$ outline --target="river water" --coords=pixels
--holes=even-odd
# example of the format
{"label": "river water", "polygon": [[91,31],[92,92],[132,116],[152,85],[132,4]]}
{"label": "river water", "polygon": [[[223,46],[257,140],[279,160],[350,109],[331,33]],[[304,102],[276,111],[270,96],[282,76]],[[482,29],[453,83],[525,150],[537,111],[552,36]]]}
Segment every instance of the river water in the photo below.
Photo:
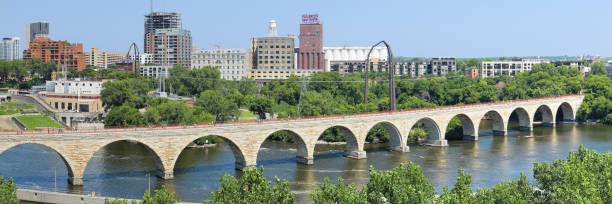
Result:
{"label": "river water", "polygon": [[[370,165],[379,170],[389,170],[406,161],[411,161],[421,166],[426,176],[436,187],[439,192],[444,185],[452,186],[456,180],[458,167],[462,167],[472,174],[472,188],[490,187],[506,179],[518,178],[521,172],[525,172],[528,178],[533,180],[532,166],[533,162],[551,161],[556,158],[566,158],[570,150],[575,150],[583,143],[587,148],[606,153],[612,149],[612,126],[573,124],[562,124],[555,127],[534,127],[533,132],[510,130],[508,136],[493,136],[487,131],[482,131],[478,141],[449,141],[449,147],[435,147],[411,145],[410,152],[403,153],[386,151],[384,144],[366,145],[367,159],[358,160],[342,157],[343,145],[316,145],[314,165],[297,164],[295,157],[296,151],[294,144],[266,141],[259,153],[258,165],[264,165],[266,175],[270,180],[275,176],[289,181],[299,203],[309,203],[308,193],[327,176],[334,182],[339,177],[343,177],[346,183],[355,183],[362,187],[368,180],[368,169]],[[191,148],[184,150],[176,164],[174,179],[165,181],[154,176],[156,166],[153,158],[145,148],[139,145],[126,142],[115,142],[101,149],[88,164],[85,173],[83,186],[77,187],[67,184],[67,170],[60,157],[53,151],[43,146],[30,144],[22,145],[9,149],[0,156],[0,174],[13,177],[20,188],[87,194],[94,192],[99,195],[119,197],[140,198],[146,189],[164,186],[176,193],[182,201],[199,202],[210,198],[210,193],[219,187],[219,177],[225,174],[235,175],[241,173],[234,170],[234,157],[228,145],[221,144],[213,148]],[[491,124],[482,123],[481,130]]]}

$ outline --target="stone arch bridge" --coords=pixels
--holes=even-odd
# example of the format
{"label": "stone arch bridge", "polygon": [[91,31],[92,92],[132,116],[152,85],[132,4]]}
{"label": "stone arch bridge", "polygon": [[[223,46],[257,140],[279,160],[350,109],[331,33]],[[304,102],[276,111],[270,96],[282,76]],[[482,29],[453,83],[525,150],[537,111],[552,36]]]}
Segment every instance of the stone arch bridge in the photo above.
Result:
{"label": "stone arch bridge", "polygon": [[[69,175],[69,182],[75,185],[82,185],[84,172],[88,162],[96,152],[108,144],[118,141],[132,141],[144,145],[152,154],[156,160],[159,176],[165,179],[173,179],[173,169],[180,154],[189,143],[201,137],[211,135],[221,136],[231,147],[235,156],[237,169],[256,165],[258,152],[262,143],[274,132],[284,130],[293,135],[296,142],[298,162],[306,164],[313,164],[315,144],[323,132],[331,127],[338,127],[343,131],[347,142],[345,156],[358,159],[367,157],[364,148],[367,133],[377,124],[382,124],[390,134],[389,150],[408,152],[407,134],[416,123],[423,124],[429,133],[428,144],[435,146],[446,146],[445,131],[450,120],[456,116],[462,121],[464,139],[477,140],[480,120],[490,120],[494,123],[492,129],[497,134],[505,136],[510,116],[514,111],[518,117],[520,128],[524,130],[531,130],[536,112],[540,110],[543,124],[553,126],[557,123],[574,121],[578,109],[583,100],[584,95],[568,95],[562,96],[454,106],[450,106],[390,112],[383,112],[353,115],[345,115],[300,119],[283,120],[249,123],[231,123],[227,124],[144,128],[64,131],[57,133],[44,132],[6,133],[0,137],[0,154],[6,150],[21,144],[38,144],[46,146],[57,152],[66,164]],[[556,120],[558,112],[563,115]]]}

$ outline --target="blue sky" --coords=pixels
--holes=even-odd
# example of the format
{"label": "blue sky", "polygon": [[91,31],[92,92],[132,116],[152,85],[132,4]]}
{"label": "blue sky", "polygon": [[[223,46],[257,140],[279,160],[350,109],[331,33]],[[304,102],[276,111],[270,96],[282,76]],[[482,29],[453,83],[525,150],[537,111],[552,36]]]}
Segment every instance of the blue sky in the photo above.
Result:
{"label": "blue sky", "polygon": [[[503,56],[542,56],[591,54],[612,57],[612,0],[438,0],[404,1],[318,0],[154,0],[154,11],[172,11],[181,13],[184,28],[192,31],[194,46],[204,49],[212,48],[211,44],[219,44],[225,48],[235,48],[248,47],[249,38],[267,35],[267,22],[272,19],[277,20],[279,35],[298,34],[302,13],[318,13],[324,25],[324,46],[368,46],[380,40],[387,40],[391,45],[396,56],[434,57],[439,56],[472,57]],[[142,47],[144,15],[149,12],[149,0],[0,0],[0,37],[21,37],[23,42],[25,24],[44,20],[50,23],[51,39],[83,43],[85,48],[94,47],[110,51],[126,51],[132,41]]]}

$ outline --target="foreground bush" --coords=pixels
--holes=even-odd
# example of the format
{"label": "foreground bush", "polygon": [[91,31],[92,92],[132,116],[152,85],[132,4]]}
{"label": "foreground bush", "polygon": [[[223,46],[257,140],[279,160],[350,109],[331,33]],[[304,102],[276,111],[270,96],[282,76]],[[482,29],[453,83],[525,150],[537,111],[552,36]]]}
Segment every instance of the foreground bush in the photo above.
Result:
{"label": "foreground bush", "polygon": [[19,204],[20,202],[16,195],[16,192],[17,188],[12,178],[4,179],[0,174],[0,203],[7,204]]}
{"label": "foreground bush", "polygon": [[212,200],[204,202],[206,203],[233,203],[240,204],[263,203],[285,204],[286,203],[295,203],[295,195],[290,192],[289,182],[285,181],[281,181],[278,177],[275,177],[275,186],[271,187],[269,181],[265,179],[263,166],[258,169],[256,168],[248,168],[244,170],[242,176],[238,179],[227,174],[220,178],[221,187],[215,192],[211,192]]}
{"label": "foreground bush", "polygon": [[162,188],[155,190],[153,195],[150,194],[149,190],[146,190],[144,194],[141,202],[124,200],[119,199],[113,200],[112,201],[108,199],[105,200],[105,204],[173,204],[178,203],[181,201],[176,198],[176,196],[174,192],[170,192],[164,187],[166,186],[162,186]]}

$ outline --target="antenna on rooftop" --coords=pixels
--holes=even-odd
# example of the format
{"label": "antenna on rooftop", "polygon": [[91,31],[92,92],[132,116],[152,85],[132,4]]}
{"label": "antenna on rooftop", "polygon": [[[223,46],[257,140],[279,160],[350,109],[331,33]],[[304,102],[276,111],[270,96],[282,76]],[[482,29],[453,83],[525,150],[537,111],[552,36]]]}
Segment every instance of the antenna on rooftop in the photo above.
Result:
{"label": "antenna on rooftop", "polygon": [[153,13],[153,0],[150,0],[150,12]]}

